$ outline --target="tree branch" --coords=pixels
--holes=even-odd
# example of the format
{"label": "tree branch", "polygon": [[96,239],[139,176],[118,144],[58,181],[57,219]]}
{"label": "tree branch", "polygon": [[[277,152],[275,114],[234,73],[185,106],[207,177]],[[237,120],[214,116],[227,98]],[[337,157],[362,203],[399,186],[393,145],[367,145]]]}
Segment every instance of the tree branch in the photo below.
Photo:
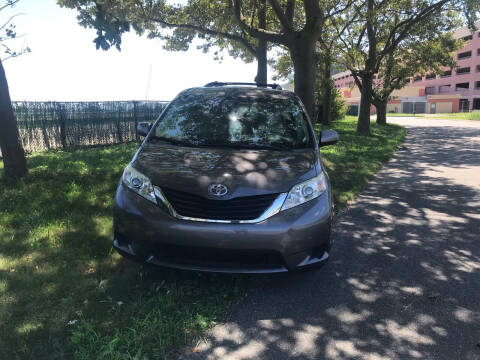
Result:
{"label": "tree branch", "polygon": [[[379,55],[379,60],[382,60],[384,56],[393,51],[398,45],[407,35],[412,26],[428,17],[438,10],[450,0],[442,0],[438,2],[429,6],[420,12],[417,16],[413,18],[407,19],[399,23],[391,32],[385,43],[386,44],[383,51]],[[403,27],[403,29],[400,33],[396,39],[395,37],[396,31]]]}
{"label": "tree branch", "polygon": [[243,15],[241,11],[241,0],[229,0],[229,6],[237,22],[241,28],[247,32],[250,36],[268,41],[269,42],[287,45],[287,39],[285,35],[278,33],[269,31],[264,29],[260,29],[252,27],[247,24]]}
{"label": "tree branch", "polygon": [[6,1],[8,2],[4,5],[0,7],[0,11],[4,10],[5,8],[14,6],[14,5],[20,1],[21,0],[15,0],[11,1]]}
{"label": "tree branch", "polygon": [[197,25],[182,23],[172,23],[158,17],[154,17],[148,16],[143,6],[142,7],[142,11],[145,19],[156,22],[160,24],[165,27],[172,28],[176,28],[187,29],[214,36],[218,36],[234,41],[241,43],[252,55],[256,56],[257,52],[255,47],[245,38],[241,36],[225,32],[207,28]]}
{"label": "tree branch", "polygon": [[286,16],[277,0],[269,0],[270,3],[277,17],[278,18],[285,33],[290,32],[293,30],[291,26],[291,24]]}
{"label": "tree branch", "polygon": [[287,20],[290,25],[290,27],[293,27],[293,21],[295,10],[295,0],[288,0],[286,6],[285,17],[286,15]]}

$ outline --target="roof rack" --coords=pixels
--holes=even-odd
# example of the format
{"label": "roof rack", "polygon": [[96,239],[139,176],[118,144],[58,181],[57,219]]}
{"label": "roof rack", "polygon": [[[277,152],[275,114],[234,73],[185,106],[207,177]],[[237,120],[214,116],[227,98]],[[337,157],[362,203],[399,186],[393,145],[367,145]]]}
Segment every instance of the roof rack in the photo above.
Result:
{"label": "roof rack", "polygon": [[269,87],[276,90],[282,90],[281,86],[280,85],[275,83],[273,84],[260,84],[256,83],[240,82],[221,82],[215,81],[213,82],[208,83],[203,87],[218,87],[230,85],[235,85],[240,86],[245,85],[250,86],[265,87]]}

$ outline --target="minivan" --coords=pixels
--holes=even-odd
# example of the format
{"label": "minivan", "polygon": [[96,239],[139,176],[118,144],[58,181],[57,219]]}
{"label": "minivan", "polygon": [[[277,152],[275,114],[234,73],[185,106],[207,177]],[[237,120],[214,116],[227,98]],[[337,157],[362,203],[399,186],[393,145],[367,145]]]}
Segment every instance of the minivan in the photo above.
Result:
{"label": "minivan", "polygon": [[115,197],[114,218],[114,248],[124,256],[158,266],[203,271],[239,273],[275,273],[321,266],[328,260],[332,244],[330,237],[334,207],[329,179],[318,148],[338,142],[338,134],[331,130],[322,131],[318,142],[308,115],[299,98],[293,92],[281,90],[280,86],[213,82],[203,87],[187,89],[170,102],[153,124],[139,123],[137,131],[144,139],[135,155],[124,171]]}

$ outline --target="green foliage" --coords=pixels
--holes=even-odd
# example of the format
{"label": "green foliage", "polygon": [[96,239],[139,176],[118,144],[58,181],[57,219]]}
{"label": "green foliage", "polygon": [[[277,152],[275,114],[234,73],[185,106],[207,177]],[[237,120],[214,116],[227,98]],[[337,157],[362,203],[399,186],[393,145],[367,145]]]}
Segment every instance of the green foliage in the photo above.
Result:
{"label": "green foliage", "polygon": [[345,117],[348,110],[348,104],[342,95],[340,90],[333,87],[332,92],[332,97],[331,120],[333,121],[340,120],[344,118]]}
{"label": "green foliage", "polygon": [[[218,47],[220,51],[225,50],[233,57],[238,57],[247,62],[251,62],[255,57],[256,40],[242,31],[236,22],[227,1],[192,0],[179,4],[161,0],[146,2],[139,2],[135,0],[116,1],[82,0],[57,0],[60,6],[77,9],[79,22],[84,27],[96,29],[97,35],[94,41],[97,47],[106,50],[113,46],[120,50],[123,33],[133,30],[140,34],[147,33],[149,38],[157,38],[165,40],[164,46],[167,50],[178,51],[187,51],[195,38],[201,41],[199,47],[206,53],[213,47]],[[250,15],[249,22],[253,25],[257,24],[257,1],[250,1],[245,4]],[[221,53],[215,50],[215,59],[221,59]]]}
{"label": "green foliage", "polygon": [[[29,175],[20,181],[14,182],[4,179],[1,161],[0,169],[0,285],[0,359],[160,359],[173,357],[175,350],[189,344],[203,334],[205,329],[224,318],[225,310],[255,281],[248,276],[213,275],[147,268],[123,259],[111,249],[113,197],[122,171],[138,146],[132,143],[100,148],[81,149],[74,151],[49,151],[37,153],[28,157]],[[331,177],[337,207],[344,207],[391,155],[406,131],[398,126],[373,127],[373,137],[358,136],[355,132],[355,120],[349,117],[330,126],[340,133],[340,144],[321,149]]]}
{"label": "green foliage", "polygon": [[[391,95],[394,90],[403,88],[408,82],[409,78],[415,75],[423,75],[427,73],[440,75],[445,67],[455,67],[455,62],[453,55],[462,45],[462,41],[454,40],[451,32],[442,33],[430,30],[438,26],[441,21],[437,19],[431,19],[430,21],[417,25],[416,31],[413,31],[403,42],[384,58],[380,65],[378,73],[380,80],[374,84],[372,96],[374,101],[388,101]],[[442,30],[451,30],[459,24],[454,13],[449,13],[446,21],[442,26]]]}

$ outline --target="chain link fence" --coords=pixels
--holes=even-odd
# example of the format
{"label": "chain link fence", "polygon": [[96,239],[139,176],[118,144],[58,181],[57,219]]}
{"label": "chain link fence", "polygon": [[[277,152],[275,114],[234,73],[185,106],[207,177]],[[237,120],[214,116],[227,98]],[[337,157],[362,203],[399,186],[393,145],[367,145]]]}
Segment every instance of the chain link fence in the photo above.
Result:
{"label": "chain link fence", "polygon": [[114,144],[137,140],[136,127],[139,122],[153,122],[169,102],[157,101],[116,101],[114,102],[12,102],[18,125],[19,133],[25,152],[30,153],[46,149],[67,148],[72,148],[80,146]]}

